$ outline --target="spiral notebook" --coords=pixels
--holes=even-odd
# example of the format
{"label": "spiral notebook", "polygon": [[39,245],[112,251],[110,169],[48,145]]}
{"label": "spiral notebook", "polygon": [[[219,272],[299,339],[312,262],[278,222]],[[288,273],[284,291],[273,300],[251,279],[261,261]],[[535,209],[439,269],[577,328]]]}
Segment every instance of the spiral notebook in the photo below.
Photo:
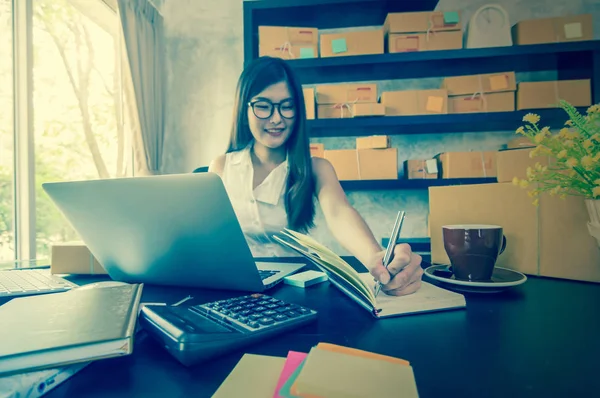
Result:
{"label": "spiral notebook", "polygon": [[415,293],[404,296],[389,296],[382,291],[376,298],[374,294],[375,280],[368,272],[360,273],[355,270],[345,261],[329,249],[310,237],[292,230],[286,229],[274,237],[277,242],[294,250],[312,262],[320,269],[327,274],[331,283],[377,318],[406,315],[427,312],[466,308],[466,300],[462,294],[443,289],[427,282],[423,281],[420,289]]}

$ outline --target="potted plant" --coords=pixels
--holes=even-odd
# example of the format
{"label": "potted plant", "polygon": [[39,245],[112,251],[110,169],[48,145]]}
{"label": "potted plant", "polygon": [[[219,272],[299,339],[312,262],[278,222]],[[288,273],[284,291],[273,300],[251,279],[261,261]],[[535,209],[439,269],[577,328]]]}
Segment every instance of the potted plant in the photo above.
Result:
{"label": "potted plant", "polygon": [[569,118],[562,129],[556,134],[551,133],[550,127],[539,127],[540,115],[530,113],[524,116],[523,121],[525,125],[518,128],[516,133],[526,137],[536,146],[530,153],[531,158],[543,156],[547,162],[542,163],[536,162],[535,166],[527,168],[527,178],[523,180],[515,178],[513,183],[529,190],[529,194],[533,199],[533,205],[539,205],[539,193],[547,192],[551,195],[557,195],[564,198],[568,195],[584,197],[590,218],[588,228],[591,235],[597,240],[600,248],[600,103],[589,107],[584,115],[568,102],[560,100],[560,106],[566,113]]}

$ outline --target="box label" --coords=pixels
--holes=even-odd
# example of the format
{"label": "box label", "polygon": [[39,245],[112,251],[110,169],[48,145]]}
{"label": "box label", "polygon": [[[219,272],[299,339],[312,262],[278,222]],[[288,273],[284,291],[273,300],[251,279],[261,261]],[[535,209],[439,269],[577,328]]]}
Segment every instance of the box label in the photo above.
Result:
{"label": "box label", "polygon": [[433,96],[429,96],[427,101],[426,108],[427,111],[436,112],[442,112],[443,108],[444,99],[441,97]]}
{"label": "box label", "polygon": [[456,24],[460,22],[460,20],[458,12],[452,11],[454,12],[444,12],[444,24]]}
{"label": "box label", "polygon": [[333,53],[339,53],[348,52],[347,47],[346,40],[345,38],[341,38],[339,39],[334,39],[331,44]]}
{"label": "box label", "polygon": [[300,48],[300,58],[314,58],[314,52],[312,47],[304,47]]}
{"label": "box label", "polygon": [[577,23],[569,23],[564,25],[564,29],[565,37],[568,39],[580,38],[583,36],[581,23],[579,22],[575,22]]}
{"label": "box label", "polygon": [[434,159],[428,159],[430,160],[426,160],[426,171],[429,175],[430,174],[438,173],[437,161]]}
{"label": "box label", "polygon": [[506,89],[508,88],[508,76],[506,75],[495,75],[489,77],[490,86],[491,90],[496,91]]}

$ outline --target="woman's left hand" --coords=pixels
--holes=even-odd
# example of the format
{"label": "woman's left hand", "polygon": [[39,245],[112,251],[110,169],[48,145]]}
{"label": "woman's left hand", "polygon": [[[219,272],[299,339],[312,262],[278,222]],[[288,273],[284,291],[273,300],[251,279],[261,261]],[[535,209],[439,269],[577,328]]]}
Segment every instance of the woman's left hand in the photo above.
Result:
{"label": "woman's left hand", "polygon": [[423,271],[421,264],[422,259],[421,256],[412,252],[410,245],[406,244],[399,244],[395,246],[392,260],[386,269],[383,265],[383,259],[385,251],[378,252],[372,259],[369,265],[370,274],[383,284],[382,291],[389,295],[401,296],[411,294],[415,292],[420,288]]}

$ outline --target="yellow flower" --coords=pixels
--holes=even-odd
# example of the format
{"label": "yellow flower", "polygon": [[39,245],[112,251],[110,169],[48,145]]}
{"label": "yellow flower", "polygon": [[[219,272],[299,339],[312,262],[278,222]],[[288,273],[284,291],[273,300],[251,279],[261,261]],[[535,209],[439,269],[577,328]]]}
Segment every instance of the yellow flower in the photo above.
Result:
{"label": "yellow flower", "polygon": [[598,179],[594,181],[595,186],[596,185],[599,185],[600,187],[600,179]]}
{"label": "yellow flower", "polygon": [[512,181],[513,185],[519,186],[520,185],[520,181],[519,181],[518,177],[513,177]]}
{"label": "yellow flower", "polygon": [[557,154],[557,158],[560,159],[566,158],[567,154],[567,150],[564,149],[562,150]]}
{"label": "yellow flower", "polygon": [[561,187],[559,186],[555,186],[557,187],[553,188],[549,191],[551,196],[553,196],[558,195],[561,189]]}
{"label": "yellow flower", "polygon": [[520,181],[519,185],[520,183],[521,188],[527,188],[529,186],[529,182],[526,180],[520,180]]}
{"label": "yellow flower", "polygon": [[599,160],[600,162],[600,152],[598,152],[594,157],[594,161],[598,162]]}
{"label": "yellow flower", "polygon": [[531,167],[527,167],[526,172],[527,177],[531,180],[533,178],[534,174],[533,169]]}
{"label": "yellow flower", "polygon": [[559,137],[563,138],[567,138],[570,132],[571,131],[567,128],[562,128],[559,132]]}
{"label": "yellow flower", "polygon": [[573,126],[573,122],[571,120],[567,120],[565,123],[566,126]]}
{"label": "yellow flower", "polygon": [[597,186],[593,188],[592,193],[594,197],[596,197],[600,196],[600,186]]}
{"label": "yellow flower", "polygon": [[589,114],[591,113],[595,113],[600,111],[600,106],[598,105],[592,105],[587,109],[587,113]]}
{"label": "yellow flower", "polygon": [[533,124],[535,124],[539,122],[540,118],[538,115],[532,113],[528,113],[523,117],[523,121],[526,122]]}
{"label": "yellow flower", "polygon": [[581,138],[580,137],[580,133],[577,131],[572,131],[570,134],[570,138],[573,139]]}
{"label": "yellow flower", "polygon": [[539,132],[541,133],[536,134],[534,138],[535,142],[538,144],[539,144],[543,141],[546,136],[544,132]]}
{"label": "yellow flower", "polygon": [[573,141],[569,140],[566,140],[564,143],[564,147],[568,148],[572,148],[574,145]]}
{"label": "yellow flower", "polygon": [[516,131],[517,134],[525,134],[525,131],[523,127],[521,127],[523,126],[519,127]]}
{"label": "yellow flower", "polygon": [[571,177],[573,177],[577,176],[577,172],[575,170],[571,170],[568,175]]}
{"label": "yellow flower", "polygon": [[539,155],[539,151],[540,149],[541,148],[538,147],[534,148],[534,149],[530,151],[529,156],[531,158],[533,158]]}
{"label": "yellow flower", "polygon": [[595,141],[600,142],[600,133],[594,133],[596,134],[592,135],[590,139]]}
{"label": "yellow flower", "polygon": [[578,163],[577,159],[573,158],[569,158],[566,162],[567,166],[574,168]]}
{"label": "yellow flower", "polygon": [[594,145],[591,140],[585,140],[582,145],[583,145],[583,146],[586,150],[594,146]]}
{"label": "yellow flower", "polygon": [[539,198],[537,198],[532,202],[534,206],[539,206]]}
{"label": "yellow flower", "polygon": [[535,190],[532,190],[527,192],[529,196],[533,198],[538,196],[539,194],[539,192]]}
{"label": "yellow flower", "polygon": [[587,170],[591,170],[593,167],[595,163],[592,157],[588,156],[584,156],[581,160],[581,165]]}

